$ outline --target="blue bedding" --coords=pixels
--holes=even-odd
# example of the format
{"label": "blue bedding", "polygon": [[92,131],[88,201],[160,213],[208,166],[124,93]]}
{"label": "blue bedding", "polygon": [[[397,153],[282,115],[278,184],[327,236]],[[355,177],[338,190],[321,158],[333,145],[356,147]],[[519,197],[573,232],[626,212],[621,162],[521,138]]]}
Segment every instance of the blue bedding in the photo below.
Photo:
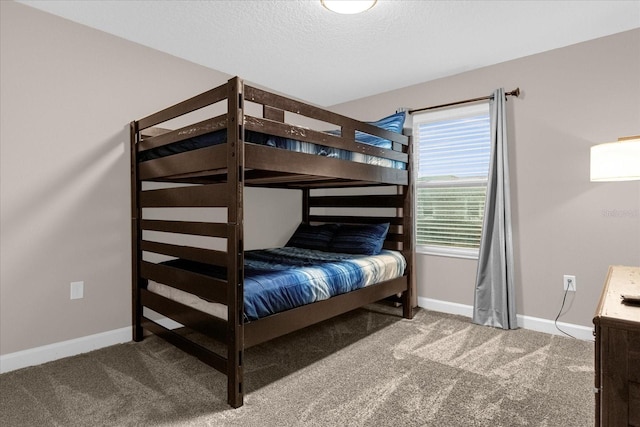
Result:
{"label": "blue bedding", "polygon": [[[253,320],[296,307],[325,299],[403,275],[407,263],[399,252],[384,250],[378,255],[370,256],[334,253],[291,247],[249,251],[245,252],[244,311],[246,320]],[[213,266],[182,260],[173,260],[165,264],[224,279],[224,270]]]}

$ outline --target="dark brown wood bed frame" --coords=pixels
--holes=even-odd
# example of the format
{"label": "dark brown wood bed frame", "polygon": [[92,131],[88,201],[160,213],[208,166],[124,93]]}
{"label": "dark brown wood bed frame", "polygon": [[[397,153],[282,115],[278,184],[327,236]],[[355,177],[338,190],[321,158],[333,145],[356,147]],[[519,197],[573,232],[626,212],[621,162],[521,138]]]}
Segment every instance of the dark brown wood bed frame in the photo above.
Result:
{"label": "dark brown wood bed frame", "polygon": [[[243,405],[243,351],[247,348],[377,301],[399,295],[403,318],[413,318],[412,297],[414,264],[410,138],[317,107],[250,86],[236,76],[225,84],[131,123],[132,251],[132,280],[133,340],[142,341],[144,330],[152,332],[225,374],[228,379],[228,403],[235,408]],[[295,189],[302,191],[302,220],[306,223],[374,223],[387,222],[391,224],[384,247],[401,251],[408,262],[404,276],[250,322],[243,321],[243,265],[244,261],[243,192],[247,186]],[[245,130],[301,140],[407,163],[405,170],[360,163],[295,152],[244,142]],[[227,143],[138,163],[138,152],[226,128]],[[161,208],[165,207],[218,207],[227,209],[227,222],[210,222],[143,219],[143,208]],[[146,290],[150,279],[227,306],[228,322]],[[227,280],[217,279],[142,259],[144,251],[226,267]],[[145,230],[226,239],[226,251],[147,241],[142,238]],[[222,355],[144,316],[143,306],[223,344],[227,355]],[[220,102],[225,103],[227,113],[170,131],[156,125]],[[342,137],[286,123],[285,116],[290,114],[311,118],[342,127]],[[356,195],[318,195],[313,189],[364,187],[383,189],[378,194]],[[355,129],[391,140],[393,149],[384,149],[355,142]],[[318,208],[357,208],[357,215],[318,215]],[[142,190],[145,181],[191,184],[183,187]],[[365,215],[367,208],[394,208],[395,214],[387,216]],[[249,116],[245,110],[247,102],[262,105],[262,117]],[[389,194],[389,187],[395,187],[394,194]]]}

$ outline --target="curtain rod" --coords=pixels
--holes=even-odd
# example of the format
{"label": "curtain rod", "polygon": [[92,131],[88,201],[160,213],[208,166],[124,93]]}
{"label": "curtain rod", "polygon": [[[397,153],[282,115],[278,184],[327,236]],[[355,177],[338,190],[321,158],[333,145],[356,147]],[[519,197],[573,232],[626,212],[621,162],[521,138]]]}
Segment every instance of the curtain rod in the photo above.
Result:
{"label": "curtain rod", "polygon": [[[490,96],[481,97],[460,101],[444,104],[433,106],[416,109],[408,110],[408,113],[411,114],[418,112],[435,109],[458,105],[468,103],[476,102],[480,101],[493,99],[493,95],[488,95]],[[520,93],[520,88],[515,89],[505,93],[505,97],[509,96],[513,96],[518,97]]]}

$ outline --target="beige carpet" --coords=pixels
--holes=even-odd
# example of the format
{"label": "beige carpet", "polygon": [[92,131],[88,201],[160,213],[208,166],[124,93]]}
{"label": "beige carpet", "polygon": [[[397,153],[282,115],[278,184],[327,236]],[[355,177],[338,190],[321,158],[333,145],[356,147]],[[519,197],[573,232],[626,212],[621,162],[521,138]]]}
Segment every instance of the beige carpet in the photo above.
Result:
{"label": "beige carpet", "polygon": [[506,331],[473,325],[466,318],[421,310],[412,321],[402,319],[390,309],[373,305],[246,351],[245,378],[247,390],[244,407],[234,410],[226,405],[226,377],[154,336],[139,343],[130,343],[0,375],[0,426],[333,426],[593,426],[593,343],[524,330]]}

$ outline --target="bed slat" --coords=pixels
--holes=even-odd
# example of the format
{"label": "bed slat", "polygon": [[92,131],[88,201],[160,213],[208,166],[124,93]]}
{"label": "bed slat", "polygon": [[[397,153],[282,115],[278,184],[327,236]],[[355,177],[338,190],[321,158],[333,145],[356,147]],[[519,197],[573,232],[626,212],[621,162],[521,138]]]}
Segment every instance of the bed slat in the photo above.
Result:
{"label": "bed slat", "polygon": [[367,180],[388,184],[405,185],[408,181],[407,170],[395,169],[358,163],[344,160],[311,155],[266,147],[253,144],[245,144],[245,168],[268,170],[298,174],[304,174],[346,179]]}
{"label": "bed slat", "polygon": [[337,223],[360,224],[377,224],[389,222],[393,226],[398,226],[403,224],[403,218],[397,217],[390,217],[370,216],[366,217],[360,216],[340,216],[318,215],[309,215],[309,222],[322,223]]}
{"label": "bed slat", "polygon": [[227,282],[225,281],[174,267],[142,261],[140,272],[141,277],[171,286],[192,294],[207,300],[227,304]]}
{"label": "bed slat", "polygon": [[140,246],[141,250],[185,259],[198,262],[220,266],[226,266],[227,258],[227,253],[222,251],[206,249],[201,248],[155,242],[143,240]]}
{"label": "bed slat", "polygon": [[225,114],[184,127],[158,135],[141,140],[138,144],[138,152],[144,151],[150,149],[191,138],[222,129],[227,128],[227,115]]}
{"label": "bed slat", "polygon": [[143,130],[147,128],[199,109],[225,99],[227,95],[227,83],[193,97],[167,108],[139,120],[138,125],[139,130]]}
{"label": "bed slat", "polygon": [[[277,188],[303,188],[319,186],[325,186],[336,187],[341,183],[347,181],[321,176],[291,174],[258,170],[245,171],[245,186],[259,186],[266,187],[273,186]],[[360,182],[360,186],[370,184]],[[346,183],[349,184],[354,183],[351,181]]]}
{"label": "bed slat", "polygon": [[402,207],[404,202],[402,197],[399,195],[367,195],[355,196],[349,195],[347,196],[320,196],[310,197],[309,202],[311,207],[373,207],[396,208]]}
{"label": "bed slat", "polygon": [[226,168],[226,143],[213,146],[185,152],[143,162],[139,164],[139,175],[141,180],[150,180],[157,179],[206,170],[222,169]]}
{"label": "bed slat", "polygon": [[222,343],[225,343],[226,335],[226,321],[183,304],[172,300],[161,295],[142,289],[141,292],[141,298],[143,306],[147,307],[154,311],[163,315],[189,328],[201,333]]}
{"label": "bed slat", "polygon": [[215,237],[224,238],[228,238],[228,225],[225,223],[212,223],[202,222],[180,221],[156,220],[141,220],[141,229],[146,230],[195,235]]}
{"label": "bed slat", "polygon": [[208,365],[221,372],[226,374],[227,366],[227,360],[213,352],[164,327],[145,317],[142,317],[142,327],[150,331],[189,354],[193,355]]}
{"label": "bed slat", "polygon": [[227,185],[223,184],[210,184],[188,187],[180,187],[143,191],[140,195],[140,205],[142,208],[155,207],[227,207]]}

